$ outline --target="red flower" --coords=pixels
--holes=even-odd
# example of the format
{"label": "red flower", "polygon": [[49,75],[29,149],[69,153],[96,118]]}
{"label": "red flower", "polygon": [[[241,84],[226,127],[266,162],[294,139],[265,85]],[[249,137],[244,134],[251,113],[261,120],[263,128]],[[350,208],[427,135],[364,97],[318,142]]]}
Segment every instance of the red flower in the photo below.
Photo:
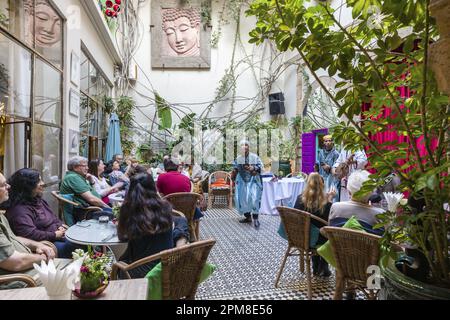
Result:
{"label": "red flower", "polygon": [[116,12],[120,12],[120,5],[117,5],[117,4],[113,6],[114,11]]}
{"label": "red flower", "polygon": [[113,11],[112,11],[108,9],[105,11],[105,13],[108,17],[112,17],[113,15]]}
{"label": "red flower", "polygon": [[89,273],[90,270],[89,269],[87,266],[83,266],[80,268],[80,272],[83,273]]}
{"label": "red flower", "polygon": [[123,1],[119,0],[115,0],[115,2],[117,5],[121,5],[121,2]]}
{"label": "red flower", "polygon": [[109,1],[106,1],[106,5],[109,9],[110,8],[113,6],[113,2],[111,0],[107,0]]}

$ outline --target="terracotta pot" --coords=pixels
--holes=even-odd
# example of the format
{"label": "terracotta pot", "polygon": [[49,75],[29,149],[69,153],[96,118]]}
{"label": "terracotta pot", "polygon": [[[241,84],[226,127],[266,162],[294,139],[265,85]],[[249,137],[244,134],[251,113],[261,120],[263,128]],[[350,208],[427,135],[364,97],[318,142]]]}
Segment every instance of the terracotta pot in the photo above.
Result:
{"label": "terracotta pot", "polygon": [[438,28],[442,37],[450,37],[450,0],[431,0],[429,7],[431,15],[436,18]]}
{"label": "terracotta pot", "polygon": [[430,46],[429,53],[430,64],[436,78],[439,90],[447,94],[450,94],[450,38],[441,38],[440,40]]}

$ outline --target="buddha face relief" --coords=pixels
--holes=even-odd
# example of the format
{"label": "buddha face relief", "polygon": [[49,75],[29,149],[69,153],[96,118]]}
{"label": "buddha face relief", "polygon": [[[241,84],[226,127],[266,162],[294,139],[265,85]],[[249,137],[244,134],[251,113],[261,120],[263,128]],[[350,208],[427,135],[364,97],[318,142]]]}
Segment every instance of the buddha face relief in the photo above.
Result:
{"label": "buddha face relief", "polygon": [[[25,18],[28,29],[26,33],[27,43],[32,44],[35,40],[36,47],[49,48],[61,41],[62,31],[61,24],[61,20],[55,11],[46,0],[36,0],[35,6],[33,6],[33,1],[25,0],[24,5],[26,14]],[[35,18],[33,20],[33,14]]]}
{"label": "buddha face relief", "polygon": [[36,45],[42,47],[50,47],[52,46],[61,40],[61,21],[56,13],[49,5],[44,2],[37,2],[35,10],[36,13],[35,18],[35,23]]}
{"label": "buddha face relief", "polygon": [[163,29],[167,37],[167,40],[170,47],[178,56],[198,56],[200,53],[200,25],[199,21],[192,10],[171,9],[167,9],[163,17]]}

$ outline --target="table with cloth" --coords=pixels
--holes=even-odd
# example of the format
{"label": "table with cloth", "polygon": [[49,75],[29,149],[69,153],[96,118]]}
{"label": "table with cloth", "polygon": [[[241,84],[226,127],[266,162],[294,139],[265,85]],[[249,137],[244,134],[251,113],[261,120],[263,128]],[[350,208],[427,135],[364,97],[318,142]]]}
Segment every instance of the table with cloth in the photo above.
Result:
{"label": "table with cloth", "polygon": [[276,181],[272,181],[272,178],[263,178],[263,192],[261,201],[261,205],[260,214],[273,215],[280,215],[275,207],[279,206],[294,207],[297,197],[304,191],[306,181],[302,178],[293,178],[284,178],[280,180]]}

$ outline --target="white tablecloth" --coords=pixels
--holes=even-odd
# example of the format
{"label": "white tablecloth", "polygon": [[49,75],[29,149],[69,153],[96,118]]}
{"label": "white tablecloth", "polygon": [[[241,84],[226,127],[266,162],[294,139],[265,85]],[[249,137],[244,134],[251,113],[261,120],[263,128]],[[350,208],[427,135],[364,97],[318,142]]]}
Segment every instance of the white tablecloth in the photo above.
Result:
{"label": "white tablecloth", "polygon": [[124,202],[124,198],[125,192],[123,191],[120,192],[111,194],[108,197],[111,205],[120,205]]}
{"label": "white tablecloth", "polygon": [[294,207],[297,197],[301,194],[303,190],[306,182],[302,179],[296,178],[285,178],[276,182],[271,182],[271,178],[263,178],[263,192],[261,202],[260,214],[275,215],[279,214],[275,207],[281,206]]}

